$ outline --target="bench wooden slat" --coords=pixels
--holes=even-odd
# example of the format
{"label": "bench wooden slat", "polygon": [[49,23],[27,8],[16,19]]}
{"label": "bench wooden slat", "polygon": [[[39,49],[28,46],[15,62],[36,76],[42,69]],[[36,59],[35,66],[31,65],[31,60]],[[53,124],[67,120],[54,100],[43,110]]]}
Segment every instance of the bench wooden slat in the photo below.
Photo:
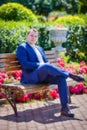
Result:
{"label": "bench wooden slat", "polygon": [[45,51],[46,56],[47,55],[51,55],[55,54],[55,51],[53,50],[47,50],[49,51]]}
{"label": "bench wooden slat", "polygon": [[53,89],[57,87],[57,85],[53,84],[33,84],[31,85],[27,84],[29,85],[18,83],[13,83],[15,84],[12,83],[10,84],[2,84],[1,86],[6,89],[10,88],[12,92],[13,91],[20,90],[21,92],[21,90],[25,93],[31,94],[32,93],[42,92],[42,90],[46,90]]}
{"label": "bench wooden slat", "polygon": [[6,53],[4,54],[0,54],[0,58],[9,58],[7,57],[12,58],[16,58],[16,55],[13,53]]}
{"label": "bench wooden slat", "polygon": [[47,58],[50,59],[55,59],[55,55],[47,55]]}
{"label": "bench wooden slat", "polygon": [[[0,54],[0,72],[7,72],[11,71],[20,70],[21,69],[19,63],[18,58],[17,60],[16,54],[10,53],[6,53],[4,54]],[[55,66],[56,64],[56,55],[54,50],[50,51],[45,51],[46,55],[49,60],[49,62],[54,64]]]}
{"label": "bench wooden slat", "polygon": [[[16,55],[13,53],[6,53],[4,54],[0,54],[0,58],[9,58],[7,57],[12,58],[16,58]],[[45,51],[47,57],[48,54],[49,55],[55,55],[55,51],[53,50],[49,51]]]}
{"label": "bench wooden slat", "polygon": [[[11,63],[18,63],[20,62],[16,59],[0,59],[0,66],[2,62],[3,63],[8,63],[6,64]],[[50,60],[48,61],[52,61],[52,60],[56,62],[56,60],[55,56],[51,56],[53,57],[46,57]]]}
{"label": "bench wooden slat", "polygon": [[12,59],[4,58],[2,59],[0,59],[0,63],[13,62],[18,62],[17,58]]}
{"label": "bench wooden slat", "polygon": [[0,72],[8,72],[12,71],[19,70],[21,69],[21,65],[16,65],[18,66],[11,66],[4,68],[0,68]]}
{"label": "bench wooden slat", "polygon": [[12,66],[16,66],[20,65],[18,61],[16,62],[6,63],[2,63],[0,64],[0,68],[7,68]]}

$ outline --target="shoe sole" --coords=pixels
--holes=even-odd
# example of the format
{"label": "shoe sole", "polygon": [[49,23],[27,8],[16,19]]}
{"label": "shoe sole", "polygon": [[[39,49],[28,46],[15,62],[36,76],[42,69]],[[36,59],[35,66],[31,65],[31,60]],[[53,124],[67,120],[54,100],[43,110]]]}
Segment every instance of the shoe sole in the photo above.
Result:
{"label": "shoe sole", "polygon": [[74,115],[75,114],[70,115],[63,113],[61,113],[61,116],[72,117],[73,119]]}

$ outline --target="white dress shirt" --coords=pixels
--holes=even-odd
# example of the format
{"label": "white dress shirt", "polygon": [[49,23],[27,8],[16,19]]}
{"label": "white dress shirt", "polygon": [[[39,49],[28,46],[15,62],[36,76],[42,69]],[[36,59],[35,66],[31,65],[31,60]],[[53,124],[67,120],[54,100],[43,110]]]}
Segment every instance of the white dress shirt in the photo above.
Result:
{"label": "white dress shirt", "polygon": [[43,64],[44,62],[43,58],[41,54],[35,45],[29,45],[32,47],[36,54],[40,63]]}

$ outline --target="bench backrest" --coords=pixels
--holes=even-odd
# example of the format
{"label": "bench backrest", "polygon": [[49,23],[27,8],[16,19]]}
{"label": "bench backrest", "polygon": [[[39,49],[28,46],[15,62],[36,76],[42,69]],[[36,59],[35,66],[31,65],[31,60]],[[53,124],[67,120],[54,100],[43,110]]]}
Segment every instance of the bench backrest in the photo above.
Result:
{"label": "bench backrest", "polygon": [[[3,53],[5,54],[0,54],[0,72],[6,72],[7,73],[13,71],[22,69],[21,68],[21,66],[16,56],[16,54],[10,53]],[[55,66],[57,62],[56,61],[57,56],[54,50],[50,50],[52,51],[45,51],[46,55],[49,60],[49,62],[54,64]]]}

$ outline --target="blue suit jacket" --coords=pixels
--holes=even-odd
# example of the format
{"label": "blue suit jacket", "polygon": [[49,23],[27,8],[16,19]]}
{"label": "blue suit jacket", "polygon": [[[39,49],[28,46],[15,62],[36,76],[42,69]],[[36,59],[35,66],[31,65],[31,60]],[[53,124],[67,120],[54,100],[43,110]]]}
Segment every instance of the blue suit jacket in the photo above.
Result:
{"label": "blue suit jacket", "polygon": [[[19,61],[20,62],[23,73],[21,80],[22,83],[27,83],[34,84],[39,82],[37,74],[35,70],[39,67],[40,63],[39,64],[38,58],[36,54],[30,45],[26,42],[24,43],[23,43],[20,45],[19,46],[17,49],[16,54]],[[41,54],[43,58],[44,62],[48,62],[48,59],[47,59],[43,49],[41,47],[37,46],[36,46],[39,51]]]}

